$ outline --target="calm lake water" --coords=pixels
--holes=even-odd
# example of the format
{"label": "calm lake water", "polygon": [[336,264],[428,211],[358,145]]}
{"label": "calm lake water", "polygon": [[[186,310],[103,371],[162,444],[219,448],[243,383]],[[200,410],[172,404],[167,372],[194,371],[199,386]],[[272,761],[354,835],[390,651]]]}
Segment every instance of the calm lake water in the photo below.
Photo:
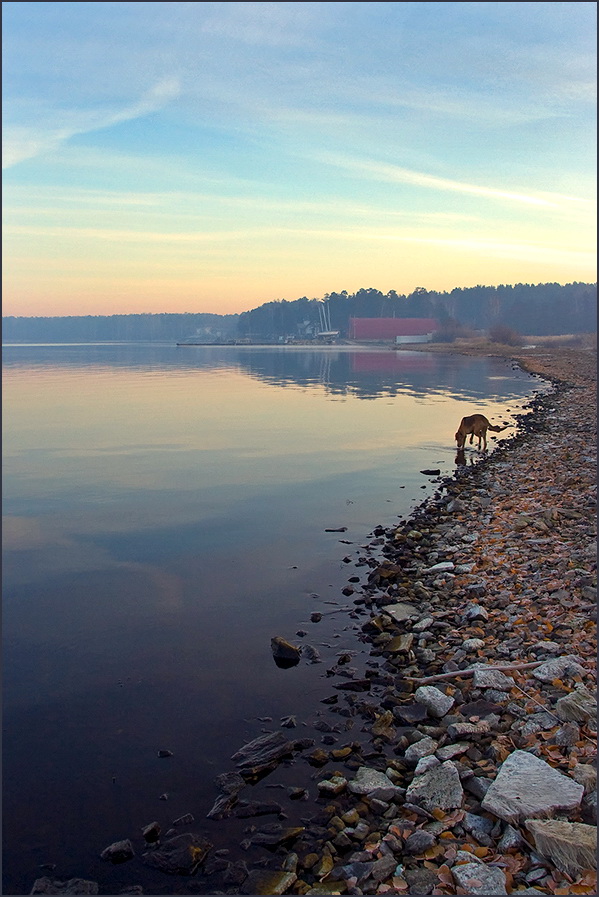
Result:
{"label": "calm lake water", "polygon": [[[103,894],[140,882],[148,893],[173,893],[174,882],[135,861],[110,869],[97,856],[111,841],[131,837],[140,853],[140,828],[157,819],[166,830],[174,818],[191,811],[202,830],[221,847],[239,837],[235,821],[214,822],[204,819],[217,794],[214,777],[233,768],[229,757],[243,744],[291,713],[298,719],[297,737],[322,736],[312,728],[321,700],[332,692],[325,672],[341,650],[363,651],[343,588],[351,575],[366,574],[354,566],[376,525],[390,526],[436,488],[419,470],[432,467],[449,476],[455,468],[454,433],[462,415],[481,410],[496,422],[509,421],[542,384],[499,360],[385,350],[216,347],[116,344],[4,347],[4,894],[28,894],[44,863],[56,863],[55,878],[85,877],[100,881]],[[274,635],[316,646],[324,661],[283,670],[274,664],[269,643]],[[304,784],[313,771],[305,765],[281,771],[277,781]],[[161,748],[174,752],[167,761],[156,756]],[[320,623],[309,621],[314,610],[324,614]],[[344,534],[324,531],[347,526]]]}

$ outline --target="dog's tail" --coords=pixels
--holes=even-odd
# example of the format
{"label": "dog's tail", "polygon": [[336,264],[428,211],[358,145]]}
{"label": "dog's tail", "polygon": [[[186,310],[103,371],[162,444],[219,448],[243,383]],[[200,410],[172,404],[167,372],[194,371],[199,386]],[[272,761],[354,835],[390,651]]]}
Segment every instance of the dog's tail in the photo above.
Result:
{"label": "dog's tail", "polygon": [[496,432],[500,432],[507,428],[505,427],[497,426],[490,424],[489,423],[488,429]]}

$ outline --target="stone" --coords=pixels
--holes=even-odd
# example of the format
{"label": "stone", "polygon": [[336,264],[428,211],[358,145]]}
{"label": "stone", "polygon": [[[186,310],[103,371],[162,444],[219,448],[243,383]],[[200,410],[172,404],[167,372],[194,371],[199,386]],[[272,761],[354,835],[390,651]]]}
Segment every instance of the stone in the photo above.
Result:
{"label": "stone", "polygon": [[149,851],[142,854],[142,859],[145,864],[154,867],[167,874],[186,875],[193,875],[202,864],[213,846],[207,839],[190,833],[185,833],[164,842],[162,846],[156,850]]}
{"label": "stone", "polygon": [[580,728],[576,723],[568,722],[559,728],[555,733],[554,738],[556,745],[566,747],[573,747],[580,738]]}
{"label": "stone", "polygon": [[513,824],[528,818],[551,817],[557,812],[569,812],[579,807],[584,793],[583,787],[532,754],[522,750],[517,750],[508,756],[499,769],[497,776],[488,789],[481,803],[483,809]]}
{"label": "stone", "polygon": [[299,662],[301,653],[299,648],[293,645],[285,639],[279,636],[271,638],[271,649],[275,663],[284,667],[295,665]]}
{"label": "stone", "polygon": [[446,695],[439,689],[433,686],[420,686],[414,694],[416,701],[425,707],[430,715],[437,718],[441,718],[446,715],[453,706],[455,702],[453,697]]}
{"label": "stone", "polygon": [[404,848],[406,852],[412,855],[422,854],[436,843],[436,837],[433,833],[421,829],[414,832],[407,838]]}
{"label": "stone", "polygon": [[426,735],[425,737],[411,745],[405,750],[404,758],[406,762],[415,764],[421,759],[430,755],[433,755],[439,746],[438,742]]}
{"label": "stone", "polygon": [[401,623],[413,619],[417,619],[421,614],[419,610],[413,605],[402,602],[384,606],[384,613],[388,615],[396,622]]}
{"label": "stone", "polygon": [[276,848],[283,844],[287,844],[298,838],[306,830],[301,826],[289,826],[285,827],[277,823],[265,826],[258,832],[252,836],[251,840],[252,844],[260,845],[269,848]]}
{"label": "stone", "polygon": [[252,870],[249,874],[239,890],[239,893],[249,895],[283,895],[297,880],[297,875],[293,873],[284,871],[258,870]]}
{"label": "stone", "polygon": [[432,894],[435,887],[438,883],[438,878],[435,872],[426,868],[418,868],[414,869],[407,869],[403,871],[403,878],[407,881],[409,888],[409,895],[414,895],[414,897],[419,897]]}
{"label": "stone", "polygon": [[597,827],[579,823],[554,820],[527,820],[525,824],[527,829],[533,836],[537,851],[552,862],[559,870],[574,878],[580,875],[583,871],[596,868],[597,834]]}
{"label": "stone", "polygon": [[415,775],[421,775],[425,772],[434,767],[439,765],[441,761],[437,757],[433,755],[429,755],[424,757],[419,760],[416,766],[415,771]]}
{"label": "stone", "polygon": [[488,621],[488,611],[483,607],[475,603],[471,603],[466,608],[463,615],[463,619],[467,622],[473,622],[479,620]]}
{"label": "stone", "polygon": [[390,639],[383,647],[383,654],[393,654],[408,653],[412,647],[414,637],[412,633],[403,633]]}
{"label": "stone", "polygon": [[158,822],[153,822],[145,826],[142,830],[142,835],[147,843],[154,843],[160,839],[161,828]]}
{"label": "stone", "polygon": [[342,793],[346,788],[348,780],[341,776],[333,776],[331,779],[323,780],[317,783],[317,788],[320,793],[325,794],[337,795]]}
{"label": "stone", "polygon": [[488,734],[491,730],[490,723],[486,720],[482,720],[477,723],[470,723],[466,722],[453,723],[448,726],[448,734],[451,739],[460,738],[478,738],[479,736]]}
{"label": "stone", "polygon": [[573,721],[583,722],[597,717],[597,700],[583,684],[577,683],[574,691],[558,700],[555,709],[555,713],[562,722]]}
{"label": "stone", "polygon": [[499,851],[503,853],[513,849],[522,847],[524,840],[519,831],[509,824],[506,824],[502,835],[498,842],[497,847]]}
{"label": "stone", "polygon": [[580,658],[575,655],[566,655],[547,661],[532,671],[532,676],[540,681],[550,683],[553,679],[558,678],[562,679],[578,675],[584,675],[586,671],[580,662]]}
{"label": "stone", "polygon": [[463,889],[468,895],[507,895],[505,874],[501,869],[474,862],[453,865],[452,874],[457,886]]}
{"label": "stone", "polygon": [[363,766],[358,769],[355,779],[349,782],[348,787],[349,791],[354,794],[377,798],[384,801],[392,800],[395,797],[401,797],[404,793],[403,789],[393,784],[389,778],[383,773],[378,770],[368,767]]}
{"label": "stone", "polygon": [[461,742],[445,745],[436,751],[436,756],[442,761],[451,759],[464,753],[470,749],[470,744],[466,742]]}
{"label": "stone", "polygon": [[468,652],[473,651],[481,650],[485,647],[485,643],[482,639],[478,638],[467,638],[462,644],[462,648]]}
{"label": "stone", "polygon": [[455,567],[454,562],[448,561],[437,563],[423,571],[428,574],[450,572],[454,571]]}
{"label": "stone", "polygon": [[135,854],[132,843],[129,839],[124,839],[113,843],[103,850],[100,855],[101,859],[110,861],[114,864],[123,863],[133,858]]}
{"label": "stone", "polygon": [[578,783],[584,787],[585,794],[594,792],[597,788],[597,771],[591,764],[579,764],[570,771],[571,777]]}
{"label": "stone", "polygon": [[436,809],[450,809],[460,807],[463,799],[463,791],[457,768],[452,761],[448,760],[419,776],[415,776],[406,791],[406,801],[421,806],[429,812]]}
{"label": "stone", "polygon": [[501,691],[506,691],[513,687],[515,683],[513,678],[505,675],[501,670],[490,669],[484,665],[473,664],[474,671],[473,680],[474,688],[492,688]]}
{"label": "stone", "polygon": [[193,815],[191,813],[187,813],[176,819],[172,822],[172,825],[178,827],[176,826],[188,825],[192,824],[195,820]]}
{"label": "stone", "polygon": [[279,730],[258,737],[245,745],[234,754],[231,759],[237,762],[237,766],[244,777],[252,777],[275,768],[278,763],[282,758],[291,754],[295,747],[295,743],[287,739],[284,733]]}
{"label": "stone", "polygon": [[45,877],[35,880],[30,894],[47,894],[56,895],[60,894],[77,895],[97,895],[99,892],[99,886],[97,882],[78,878],[74,878],[63,882]]}

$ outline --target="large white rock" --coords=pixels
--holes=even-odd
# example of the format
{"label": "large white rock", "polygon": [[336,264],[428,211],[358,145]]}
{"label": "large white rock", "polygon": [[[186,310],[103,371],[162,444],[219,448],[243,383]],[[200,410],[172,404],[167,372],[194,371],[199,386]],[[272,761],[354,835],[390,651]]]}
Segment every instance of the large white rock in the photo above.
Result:
{"label": "large white rock", "polygon": [[532,754],[521,750],[516,750],[502,763],[496,778],[492,783],[482,801],[482,808],[511,823],[516,823],[523,819],[550,817],[559,811],[572,811],[580,805],[584,791],[583,787]]}

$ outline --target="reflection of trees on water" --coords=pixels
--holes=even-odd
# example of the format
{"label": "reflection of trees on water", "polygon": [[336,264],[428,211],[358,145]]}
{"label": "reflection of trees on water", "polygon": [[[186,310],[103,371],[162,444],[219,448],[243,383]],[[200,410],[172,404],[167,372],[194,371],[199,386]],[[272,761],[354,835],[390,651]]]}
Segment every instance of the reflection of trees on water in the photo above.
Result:
{"label": "reflection of trees on water", "polygon": [[120,370],[191,372],[234,370],[273,385],[283,387],[320,390],[334,396],[352,395],[364,399],[405,394],[417,397],[436,395],[482,398],[521,396],[530,391],[530,379],[525,375],[515,373],[508,364],[497,358],[478,358],[437,353],[384,350],[376,351],[330,348],[320,350],[278,347],[249,347],[193,346],[180,348],[158,344],[104,345],[21,346],[4,349],[4,367],[11,369],[22,367],[122,369]]}

